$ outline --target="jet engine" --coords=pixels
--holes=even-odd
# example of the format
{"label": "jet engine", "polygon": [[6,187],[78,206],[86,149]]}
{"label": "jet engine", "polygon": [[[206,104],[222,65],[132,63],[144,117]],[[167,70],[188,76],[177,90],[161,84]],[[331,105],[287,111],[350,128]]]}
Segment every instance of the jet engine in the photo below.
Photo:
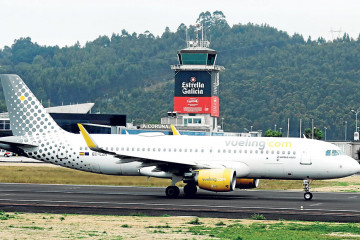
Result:
{"label": "jet engine", "polygon": [[246,189],[257,188],[259,183],[259,179],[251,179],[241,178],[237,178],[236,181],[236,188],[242,189]]}
{"label": "jet engine", "polygon": [[196,175],[195,176],[195,183],[202,189],[218,192],[223,192],[232,191],[235,189],[236,181],[236,173],[234,170],[230,169],[201,169],[203,170],[198,170]]}

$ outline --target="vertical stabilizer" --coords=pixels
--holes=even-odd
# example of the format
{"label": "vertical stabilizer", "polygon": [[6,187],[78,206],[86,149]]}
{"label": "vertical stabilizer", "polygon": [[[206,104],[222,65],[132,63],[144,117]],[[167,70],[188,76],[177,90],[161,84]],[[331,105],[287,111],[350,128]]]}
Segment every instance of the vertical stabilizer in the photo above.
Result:
{"label": "vertical stabilizer", "polygon": [[42,105],[18,75],[6,74],[0,74],[3,90],[10,119],[11,129],[14,136],[35,135],[41,135],[47,133],[55,133],[61,131],[63,131],[46,111]]}

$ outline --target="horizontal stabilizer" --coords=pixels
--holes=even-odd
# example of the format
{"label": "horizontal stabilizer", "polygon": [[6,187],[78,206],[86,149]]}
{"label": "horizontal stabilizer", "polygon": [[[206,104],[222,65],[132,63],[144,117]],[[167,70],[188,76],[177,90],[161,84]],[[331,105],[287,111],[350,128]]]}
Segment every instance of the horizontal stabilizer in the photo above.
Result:
{"label": "horizontal stabilizer", "polygon": [[9,145],[9,146],[13,147],[28,148],[37,147],[39,146],[35,143],[30,143],[23,139],[23,137],[19,136],[10,136],[8,137],[4,137],[0,138],[0,143]]}

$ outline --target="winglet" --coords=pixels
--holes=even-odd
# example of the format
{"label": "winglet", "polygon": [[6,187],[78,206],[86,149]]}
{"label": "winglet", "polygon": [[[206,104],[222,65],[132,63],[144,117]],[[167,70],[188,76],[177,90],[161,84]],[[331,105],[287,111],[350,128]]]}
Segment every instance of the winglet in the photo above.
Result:
{"label": "winglet", "polygon": [[177,129],[176,129],[174,125],[170,125],[171,129],[172,129],[173,135],[181,135]]}
{"label": "winglet", "polygon": [[78,123],[78,126],[82,135],[83,135],[84,140],[85,140],[87,145],[90,149],[94,148],[98,148],[97,145],[83,126],[83,125]]}

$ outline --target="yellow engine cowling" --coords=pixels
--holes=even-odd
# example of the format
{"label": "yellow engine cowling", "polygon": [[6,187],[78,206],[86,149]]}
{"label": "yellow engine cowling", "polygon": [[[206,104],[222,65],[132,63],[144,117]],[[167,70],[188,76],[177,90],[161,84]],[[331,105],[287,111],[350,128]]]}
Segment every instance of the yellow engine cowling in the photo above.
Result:
{"label": "yellow engine cowling", "polygon": [[223,192],[232,191],[235,189],[236,181],[236,173],[234,170],[230,169],[205,169],[201,170],[198,170],[198,173],[196,177],[196,182],[199,187],[199,188],[212,191],[219,192]]}
{"label": "yellow engine cowling", "polygon": [[241,178],[237,178],[236,181],[236,188],[244,189],[257,188],[259,184],[259,179],[251,179]]}

